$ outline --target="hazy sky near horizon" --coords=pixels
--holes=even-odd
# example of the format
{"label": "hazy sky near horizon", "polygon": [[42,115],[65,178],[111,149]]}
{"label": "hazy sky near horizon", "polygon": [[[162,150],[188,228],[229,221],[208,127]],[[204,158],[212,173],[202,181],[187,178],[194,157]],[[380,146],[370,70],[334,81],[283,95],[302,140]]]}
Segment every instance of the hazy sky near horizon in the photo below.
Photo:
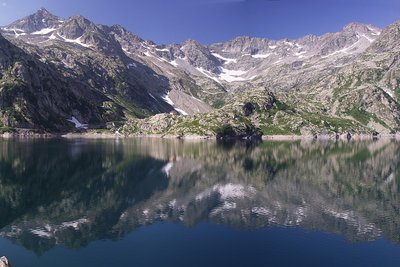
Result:
{"label": "hazy sky near horizon", "polygon": [[34,12],[43,6],[54,14],[66,18],[73,15],[82,15],[96,23],[110,25],[119,24],[143,38],[152,40],[158,43],[177,43],[187,39],[195,39],[205,44],[228,40],[241,35],[262,37],[274,39],[289,38],[295,38],[309,34],[319,34],[340,31],[344,25],[350,22],[355,22],[369,23],[379,27],[384,27],[395,21],[400,19],[400,0],[130,0],[114,0],[110,1],[94,0],[0,0],[0,25],[5,25]]}

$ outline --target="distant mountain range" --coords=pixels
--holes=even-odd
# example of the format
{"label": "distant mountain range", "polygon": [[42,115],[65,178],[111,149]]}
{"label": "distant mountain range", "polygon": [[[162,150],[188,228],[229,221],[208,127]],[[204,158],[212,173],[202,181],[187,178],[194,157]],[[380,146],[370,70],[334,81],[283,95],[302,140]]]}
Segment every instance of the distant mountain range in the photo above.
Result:
{"label": "distant mountain range", "polygon": [[205,46],[193,40],[188,40],[180,44],[160,45],[144,40],[118,25],[108,26],[96,24],[79,15],[65,19],[56,16],[41,8],[36,13],[1,28],[0,47],[0,124],[3,130],[19,128],[49,132],[72,131],[75,126],[69,121],[73,116],[79,123],[88,124],[90,128],[108,128],[129,134],[216,135],[247,136],[257,134],[323,134],[364,133],[393,133],[399,130],[400,108],[399,104],[400,84],[399,60],[400,56],[400,23],[395,23],[382,30],[370,25],[351,23],[345,26],[341,32],[324,34],[320,36],[310,35],[294,40],[273,40],[249,37],[238,37],[230,41]]}

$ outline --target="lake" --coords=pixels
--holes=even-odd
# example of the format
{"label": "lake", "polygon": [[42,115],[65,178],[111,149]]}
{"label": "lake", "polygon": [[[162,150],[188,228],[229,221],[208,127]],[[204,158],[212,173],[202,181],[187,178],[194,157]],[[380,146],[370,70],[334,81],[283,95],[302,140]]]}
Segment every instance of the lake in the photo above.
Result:
{"label": "lake", "polygon": [[53,139],[47,140],[0,140],[0,254],[8,257],[14,267],[87,266],[272,266],[400,266],[400,142],[387,140],[369,141],[311,141],[243,143],[217,143],[213,141],[190,141],[139,138],[108,140]]}

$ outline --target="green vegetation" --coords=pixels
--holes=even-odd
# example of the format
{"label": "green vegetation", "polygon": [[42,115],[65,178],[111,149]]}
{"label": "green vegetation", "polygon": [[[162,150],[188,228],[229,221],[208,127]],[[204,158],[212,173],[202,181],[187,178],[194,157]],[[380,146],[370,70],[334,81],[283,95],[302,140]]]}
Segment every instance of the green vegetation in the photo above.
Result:
{"label": "green vegetation", "polygon": [[277,110],[286,111],[290,111],[295,113],[296,112],[294,108],[285,103],[278,100],[277,99],[275,103]]}
{"label": "green vegetation", "polygon": [[[350,77],[345,80],[344,84],[334,89],[333,94],[333,99],[337,99],[337,98],[341,97],[341,96],[346,90],[346,89],[350,88],[353,83],[353,79]],[[343,79],[341,76],[339,79]]]}
{"label": "green vegetation", "polygon": [[2,126],[4,127],[0,127],[0,134],[9,133],[15,133],[16,131],[16,129],[11,127],[6,127]]}
{"label": "green vegetation", "polygon": [[220,137],[227,136],[234,136],[235,134],[235,132],[232,126],[233,125],[226,124],[216,129],[215,131],[217,134],[217,136],[222,136]]}
{"label": "green vegetation", "polygon": [[[181,116],[162,119],[163,121],[167,120],[168,127],[158,128],[156,132],[160,134],[184,135],[188,134],[205,135],[230,136],[250,136],[258,132],[264,135],[280,135],[325,134],[331,135],[349,132],[356,133],[370,133],[374,130],[367,127],[368,123],[372,120],[382,125],[392,132],[394,131],[379,117],[375,114],[370,113],[363,109],[354,107],[343,112],[342,106],[345,105],[342,100],[339,109],[338,116],[329,115],[328,110],[322,111],[323,105],[315,107],[314,103],[310,102],[310,106],[294,105],[286,94],[280,94],[278,99],[267,90],[269,89],[264,89],[247,92],[240,94],[226,104],[220,109],[207,114],[191,116]],[[341,80],[342,86],[349,86],[353,83],[352,79]],[[144,127],[148,133],[153,133],[150,126],[144,123]],[[138,128],[142,128],[142,122],[139,122]],[[343,115],[355,118],[344,118]],[[217,105],[222,105],[222,99]],[[349,103],[348,106],[353,107]]]}
{"label": "green vegetation", "polygon": [[356,164],[360,164],[363,163],[368,160],[372,156],[370,150],[369,152],[368,148],[364,148],[360,150],[350,158],[351,162]]}
{"label": "green vegetation", "polygon": [[151,116],[152,114],[148,111],[144,109],[134,106],[131,102],[124,98],[119,96],[114,97],[112,96],[108,96],[112,99],[118,104],[124,108],[126,109],[126,113],[127,117],[141,118],[145,118]]}
{"label": "green vegetation", "polygon": [[329,116],[327,115],[312,113],[302,113],[301,116],[310,123],[320,128],[327,129],[328,129],[334,132],[342,132],[350,130],[355,128],[355,123],[351,120],[343,118]]}
{"label": "green vegetation", "polygon": [[112,132],[111,130],[107,129],[95,129],[95,131],[94,129],[95,133],[100,134],[111,134]]}
{"label": "green vegetation", "polygon": [[369,113],[362,109],[358,108],[353,108],[347,113],[355,119],[360,122],[364,125],[367,125],[371,119],[372,117],[371,113]]}
{"label": "green vegetation", "polygon": [[[400,101],[400,85],[398,85],[395,90],[395,98],[399,103]],[[400,81],[397,82],[400,84]]]}
{"label": "green vegetation", "polygon": [[213,101],[212,106],[214,109],[218,109],[224,106],[225,105],[225,101],[221,99],[216,99],[218,100]]}
{"label": "green vegetation", "polygon": [[271,125],[264,125],[260,126],[260,129],[264,136],[265,135],[293,135],[291,134],[297,135],[301,135],[300,130],[292,131],[289,126],[285,125],[282,126],[282,127]]}
{"label": "green vegetation", "polygon": [[385,128],[390,129],[390,128],[384,121],[377,117],[377,115],[375,114],[370,113],[360,108],[353,108],[347,113],[350,115],[355,119],[364,125],[366,125],[372,120],[380,124],[385,127]]}

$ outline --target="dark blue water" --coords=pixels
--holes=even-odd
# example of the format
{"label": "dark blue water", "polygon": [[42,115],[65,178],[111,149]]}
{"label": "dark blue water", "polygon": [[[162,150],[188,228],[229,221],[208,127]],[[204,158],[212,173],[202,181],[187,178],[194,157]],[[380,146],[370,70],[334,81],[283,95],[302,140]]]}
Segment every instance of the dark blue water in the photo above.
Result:
{"label": "dark blue water", "polygon": [[272,142],[257,144],[216,144],[212,142],[190,142],[135,139],[98,141],[77,140],[21,141],[0,141],[0,254],[7,256],[14,266],[256,266],[400,266],[400,177],[399,173],[400,143],[391,141],[342,143],[288,142]]}

